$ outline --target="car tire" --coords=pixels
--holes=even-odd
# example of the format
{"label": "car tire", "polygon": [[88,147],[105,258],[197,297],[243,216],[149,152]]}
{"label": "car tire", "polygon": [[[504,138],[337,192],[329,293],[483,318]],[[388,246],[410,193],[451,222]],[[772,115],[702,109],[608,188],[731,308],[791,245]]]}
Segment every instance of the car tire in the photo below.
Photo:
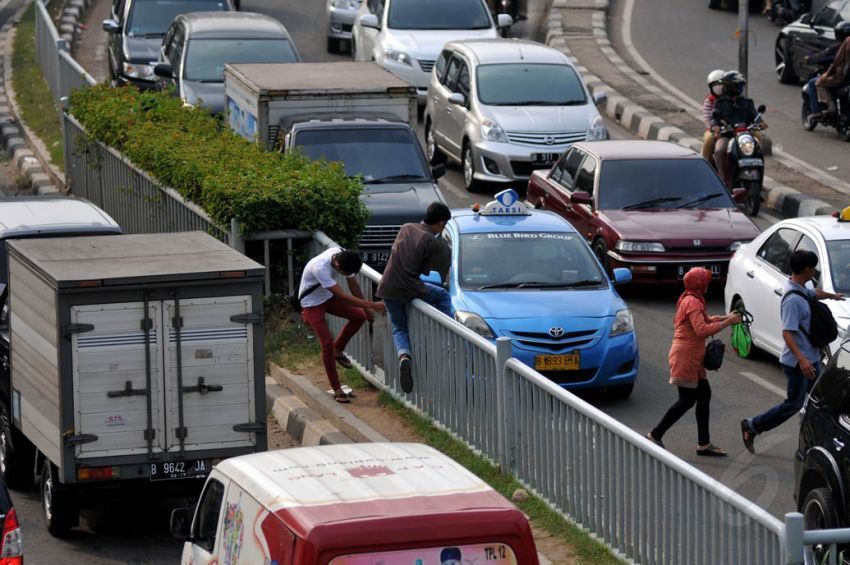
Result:
{"label": "car tire", "polygon": [[357,51],[353,33],[352,32],[352,37],[350,41],[350,52],[353,60],[357,62]]}
{"label": "car tire", "polygon": [[801,121],[803,128],[807,131],[812,131],[817,127],[817,122],[812,116],[809,106],[809,101],[804,98],[802,102],[801,115]]}
{"label": "car tire", "polygon": [[3,474],[7,486],[16,489],[24,489],[32,486],[34,482],[33,465],[35,461],[35,447],[25,436],[12,426],[8,412],[4,406],[0,410],[0,470]]}
{"label": "car tire", "polygon": [[634,383],[630,383],[626,385],[620,385],[616,386],[608,387],[607,392],[608,396],[615,399],[622,400],[629,398],[633,391],[634,387]]}
{"label": "car tire", "polygon": [[477,191],[480,184],[474,177],[474,156],[471,148],[469,144],[465,143],[462,150],[462,167],[463,171],[464,185],[468,192],[473,193]]}
{"label": "car tire", "polygon": [[327,52],[329,53],[336,54],[340,52],[340,40],[335,38],[329,37],[327,39]]}
{"label": "car tire", "polygon": [[[804,519],[804,526],[806,530],[838,528],[837,508],[829,488],[820,487],[812,490],[806,496],[801,509]],[[826,562],[825,558],[829,550],[829,545],[806,546],[806,563],[821,563]]]}
{"label": "car tire", "polygon": [[593,242],[592,250],[602,265],[606,273],[610,276],[612,272],[610,265],[610,260],[608,256],[608,247],[606,242],[603,239],[599,238]]}
{"label": "car tire", "polygon": [[441,164],[446,162],[446,157],[437,146],[433,133],[433,126],[430,120],[428,120],[425,127],[426,155],[431,165]]}
{"label": "car tire", "polygon": [[751,217],[756,217],[760,211],[761,201],[762,184],[761,180],[748,180],[746,181],[742,181],[742,183],[747,192],[746,198],[743,205],[744,212]]}
{"label": "car tire", "polygon": [[789,39],[786,37],[781,37],[776,41],[775,52],[775,70],[778,81],[783,84],[797,84],[799,80],[794,70],[792,55],[789,46]]}
{"label": "car tire", "polygon": [[66,537],[71,529],[79,524],[79,509],[74,493],[60,484],[58,480],[58,470],[50,461],[45,458],[42,466],[41,477],[41,488],[42,516],[49,533],[55,537]]}

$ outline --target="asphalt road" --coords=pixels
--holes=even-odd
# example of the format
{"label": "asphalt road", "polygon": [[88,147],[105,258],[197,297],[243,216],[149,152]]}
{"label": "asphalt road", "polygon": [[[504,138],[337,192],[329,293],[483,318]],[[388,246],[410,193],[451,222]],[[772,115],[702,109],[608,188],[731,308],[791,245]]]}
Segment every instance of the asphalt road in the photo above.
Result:
{"label": "asphalt road", "polygon": [[[737,13],[730,11],[714,11],[707,8],[708,0],[679,0],[671,10],[671,3],[665,0],[615,0],[609,33],[622,54],[629,46],[619,25],[630,25],[632,45],[653,71],[691,98],[701,103],[707,91],[705,78],[712,69],[734,69],[738,68]],[[769,22],[763,15],[752,15],[749,22],[751,40],[749,46],[749,94],[757,103],[767,105],[768,133],[778,147],[818,169],[850,183],[850,144],[838,140],[834,129],[819,127],[813,132],[804,131],[800,122],[801,102],[801,86],[780,84],[775,78],[774,46],[780,27]],[[624,22],[622,18],[629,4],[633,5],[631,22]],[[823,0],[813,3],[819,6]]]}

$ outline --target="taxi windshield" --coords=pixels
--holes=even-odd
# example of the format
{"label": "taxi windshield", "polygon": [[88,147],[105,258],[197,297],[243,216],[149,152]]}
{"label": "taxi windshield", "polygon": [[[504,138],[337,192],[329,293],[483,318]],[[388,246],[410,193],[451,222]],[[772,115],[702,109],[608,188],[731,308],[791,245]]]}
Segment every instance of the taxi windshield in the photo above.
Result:
{"label": "taxi windshield", "polygon": [[462,288],[472,290],[538,289],[543,290],[591,289],[607,286],[607,281],[587,245],[577,234],[552,232],[493,232],[462,235],[460,239],[459,281]]}
{"label": "taxi windshield", "polygon": [[850,293],[850,240],[826,241],[827,252],[834,291],[846,294]]}

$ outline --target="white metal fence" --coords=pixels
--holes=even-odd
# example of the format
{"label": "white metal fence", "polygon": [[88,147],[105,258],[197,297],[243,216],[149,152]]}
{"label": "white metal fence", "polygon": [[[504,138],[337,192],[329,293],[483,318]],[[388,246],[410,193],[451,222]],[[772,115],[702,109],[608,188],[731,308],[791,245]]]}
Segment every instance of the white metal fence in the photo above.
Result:
{"label": "white metal fence", "polygon": [[70,45],[68,41],[60,37],[48,11],[46,4],[41,0],[36,0],[35,26],[36,32],[36,49],[37,59],[50,90],[55,104],[60,105],[62,98],[67,97],[72,89],[80,88],[96,84],[96,80],[69,55]]}

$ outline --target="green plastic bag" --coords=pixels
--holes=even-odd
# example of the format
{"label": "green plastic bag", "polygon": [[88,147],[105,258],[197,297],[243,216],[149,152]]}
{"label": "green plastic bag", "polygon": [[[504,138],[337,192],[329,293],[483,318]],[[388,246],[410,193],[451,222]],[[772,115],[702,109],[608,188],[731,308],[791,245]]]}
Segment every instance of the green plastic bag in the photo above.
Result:
{"label": "green plastic bag", "polygon": [[749,324],[743,323],[732,324],[731,329],[732,334],[731,343],[733,348],[741,358],[747,358],[750,354],[752,347],[752,340],[749,329]]}

